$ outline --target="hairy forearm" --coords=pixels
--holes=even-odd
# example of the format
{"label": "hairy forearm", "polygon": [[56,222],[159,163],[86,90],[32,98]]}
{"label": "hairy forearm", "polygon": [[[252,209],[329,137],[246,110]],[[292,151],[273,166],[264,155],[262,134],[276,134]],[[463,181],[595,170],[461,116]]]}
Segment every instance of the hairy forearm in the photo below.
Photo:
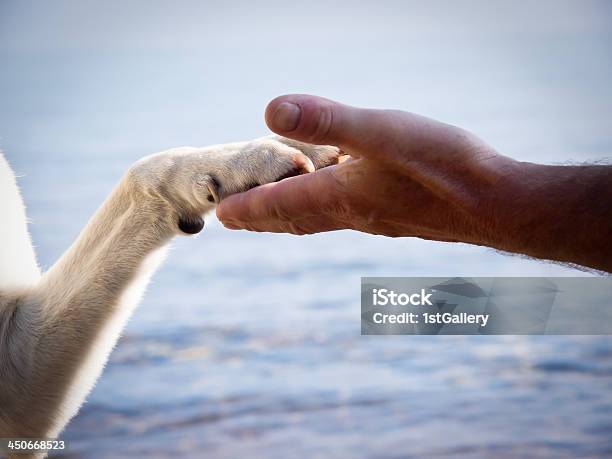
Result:
{"label": "hairy forearm", "polygon": [[492,210],[500,239],[494,246],[503,250],[520,253],[540,258],[573,263],[612,272],[612,166],[600,165],[570,166],[552,166],[517,162],[501,185]]}

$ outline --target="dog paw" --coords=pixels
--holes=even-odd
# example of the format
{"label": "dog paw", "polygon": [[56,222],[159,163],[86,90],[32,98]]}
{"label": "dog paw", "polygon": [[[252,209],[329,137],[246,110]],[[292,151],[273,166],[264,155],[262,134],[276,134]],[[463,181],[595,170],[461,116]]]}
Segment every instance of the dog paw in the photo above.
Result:
{"label": "dog paw", "polygon": [[229,167],[232,175],[223,179],[223,185],[218,196],[222,199],[237,192],[242,192],[263,184],[279,181],[286,178],[312,172],[318,169],[338,163],[341,152],[337,147],[314,145],[296,141],[278,136],[269,136],[246,143],[229,161]]}
{"label": "dog paw", "polygon": [[318,169],[332,165],[337,164],[341,155],[343,154],[339,148],[327,145],[318,145],[310,144],[278,136],[271,136],[269,139],[273,141],[278,142],[290,148],[297,150],[310,159],[315,169]]}
{"label": "dog paw", "polygon": [[156,208],[169,208],[173,229],[182,234],[195,234],[201,231],[204,225],[203,215],[210,211],[223,199],[233,194],[246,191],[257,186],[310,172],[337,163],[342,152],[336,147],[311,145],[277,136],[270,136],[251,141],[200,148],[185,147],[173,149],[144,158],[133,165],[127,175],[130,185],[141,191],[144,202],[140,203]]}

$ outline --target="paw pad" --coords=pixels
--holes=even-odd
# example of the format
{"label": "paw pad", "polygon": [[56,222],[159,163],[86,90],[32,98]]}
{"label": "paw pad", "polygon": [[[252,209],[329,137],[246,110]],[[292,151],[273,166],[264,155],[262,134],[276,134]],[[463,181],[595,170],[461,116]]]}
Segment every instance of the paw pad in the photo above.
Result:
{"label": "paw pad", "polygon": [[204,220],[200,217],[181,217],[178,222],[178,226],[180,230],[184,233],[189,234],[196,234],[200,232],[204,227]]}

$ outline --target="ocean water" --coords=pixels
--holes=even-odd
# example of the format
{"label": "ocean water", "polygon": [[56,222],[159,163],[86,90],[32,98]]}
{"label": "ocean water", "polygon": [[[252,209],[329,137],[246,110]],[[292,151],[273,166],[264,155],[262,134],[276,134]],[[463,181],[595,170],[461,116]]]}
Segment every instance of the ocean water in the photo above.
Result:
{"label": "ocean water", "polygon": [[[178,238],[123,335],[93,393],[62,436],[71,442],[71,450],[60,457],[97,458],[131,457],[224,458],[612,457],[612,340],[608,337],[490,337],[360,336],[360,276],[577,276],[591,273],[471,246],[369,236],[347,231],[302,237],[227,231],[211,215],[202,234],[194,238]],[[0,145],[19,176],[41,265],[47,269],[73,240],[131,163],[145,154],[180,145],[204,145],[265,135],[262,113],[268,99],[286,92],[315,93],[363,106],[408,109],[471,129],[504,153],[523,160],[556,163],[603,159],[612,152],[612,9],[607,2],[362,2],[255,3],[243,2],[47,2],[7,1],[0,3]]]}

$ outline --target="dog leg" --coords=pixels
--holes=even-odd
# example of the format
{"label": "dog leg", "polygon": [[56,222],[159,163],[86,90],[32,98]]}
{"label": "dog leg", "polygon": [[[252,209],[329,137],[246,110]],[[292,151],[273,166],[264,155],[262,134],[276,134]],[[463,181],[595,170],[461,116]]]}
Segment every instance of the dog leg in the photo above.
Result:
{"label": "dog leg", "polygon": [[248,142],[209,147],[204,149],[188,148],[175,149],[145,158],[132,166],[114,191],[90,221],[77,240],[33,289],[0,297],[0,368],[2,375],[0,386],[0,437],[56,437],[76,412],[96,381],[121,331],[142,293],[149,278],[163,257],[164,247],[174,235],[196,233],[203,228],[202,215],[211,210],[225,196],[290,175],[307,172],[337,161],[338,150],[332,147],[313,147],[302,144],[288,144],[275,136]]}

